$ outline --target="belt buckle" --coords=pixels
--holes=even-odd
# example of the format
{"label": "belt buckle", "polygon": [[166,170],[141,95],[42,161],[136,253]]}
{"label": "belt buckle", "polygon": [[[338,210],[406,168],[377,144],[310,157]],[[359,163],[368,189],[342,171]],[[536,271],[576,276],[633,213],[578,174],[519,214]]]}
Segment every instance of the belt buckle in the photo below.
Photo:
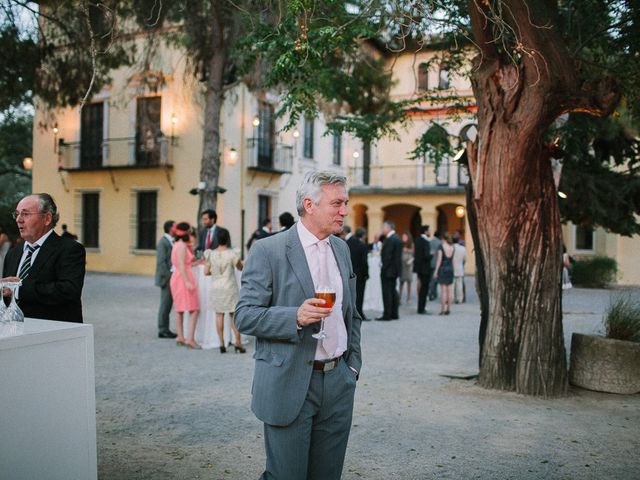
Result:
{"label": "belt buckle", "polygon": [[323,370],[323,372],[328,372],[335,368],[337,366],[339,359],[335,359],[324,363]]}

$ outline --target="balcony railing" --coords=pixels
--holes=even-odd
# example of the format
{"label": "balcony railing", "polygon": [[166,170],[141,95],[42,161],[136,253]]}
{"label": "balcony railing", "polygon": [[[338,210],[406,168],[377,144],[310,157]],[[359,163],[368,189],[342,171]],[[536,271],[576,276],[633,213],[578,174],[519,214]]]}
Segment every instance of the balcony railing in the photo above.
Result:
{"label": "balcony railing", "polygon": [[289,145],[277,143],[272,143],[262,138],[249,138],[247,141],[247,167],[254,170],[276,173],[290,173],[292,170],[293,156],[293,147]]}
{"label": "balcony railing", "polygon": [[111,168],[153,168],[171,166],[170,157],[170,146],[175,139],[162,136],[151,141],[143,142],[136,141],[136,137],[113,138],[104,140],[101,145],[82,145],[82,142],[62,142],[58,145],[59,163],[59,169],[66,170],[95,170]]}
{"label": "balcony railing", "polygon": [[417,163],[398,165],[380,165],[370,166],[367,171],[361,166],[349,167],[349,186],[357,188],[364,187],[390,189],[407,188],[422,189],[441,187],[445,188],[456,188],[465,186],[468,178],[465,169],[455,162],[444,162],[436,169],[433,163]]}

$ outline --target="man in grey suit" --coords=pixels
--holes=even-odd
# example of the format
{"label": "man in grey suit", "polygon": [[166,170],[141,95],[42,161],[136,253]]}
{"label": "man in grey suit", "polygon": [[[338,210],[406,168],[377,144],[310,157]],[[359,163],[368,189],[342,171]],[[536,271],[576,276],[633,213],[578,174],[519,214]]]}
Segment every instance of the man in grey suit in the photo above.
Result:
{"label": "man in grey suit", "polygon": [[171,255],[173,244],[173,240],[171,233],[175,223],[173,220],[169,220],[164,223],[164,235],[157,244],[155,280],[155,285],[161,288],[161,297],[158,315],[158,338],[176,338],[177,335],[169,330],[170,314],[173,303],[173,301],[169,283],[171,275]]}
{"label": "man in grey suit", "polygon": [[[361,366],[360,330],[361,320],[355,307],[356,277],[352,269],[349,250],[345,242],[334,236],[342,231],[348,200],[345,177],[329,172],[309,172],[297,191],[296,200],[300,221],[285,232],[263,239],[252,247],[243,271],[240,298],[235,311],[236,325],[241,332],[256,337],[255,368],[253,387],[252,410],[264,424],[266,456],[266,467],[261,480],[338,480],[341,476],[351,423],[356,382]],[[334,308],[323,308],[324,300],[314,298],[316,288],[327,279],[336,291]],[[317,340],[312,335],[318,332],[323,318],[326,338]]]}

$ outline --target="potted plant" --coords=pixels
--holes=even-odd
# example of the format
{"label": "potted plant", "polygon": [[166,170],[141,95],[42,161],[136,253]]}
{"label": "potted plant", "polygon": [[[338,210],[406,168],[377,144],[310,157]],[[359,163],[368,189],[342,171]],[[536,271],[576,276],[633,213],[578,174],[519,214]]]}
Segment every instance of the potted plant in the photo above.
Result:
{"label": "potted plant", "polygon": [[572,333],[571,356],[569,379],[571,384],[587,389],[612,393],[631,394],[640,392],[640,299],[633,297],[629,294],[622,294],[613,298],[605,314],[604,320],[605,336]]}

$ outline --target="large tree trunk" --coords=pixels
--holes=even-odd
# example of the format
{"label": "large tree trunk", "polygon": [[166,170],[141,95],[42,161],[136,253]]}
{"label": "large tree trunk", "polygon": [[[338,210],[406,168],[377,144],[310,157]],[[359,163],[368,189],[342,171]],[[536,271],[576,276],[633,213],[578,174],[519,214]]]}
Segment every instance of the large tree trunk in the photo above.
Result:
{"label": "large tree trunk", "polygon": [[563,395],[567,389],[567,375],[561,311],[561,267],[562,241],[556,191],[550,163],[550,149],[544,143],[544,136],[555,118],[565,112],[578,110],[601,115],[612,111],[620,97],[616,83],[609,79],[593,84],[582,82],[559,31],[552,5],[543,0],[501,0],[502,17],[489,8],[489,2],[469,0],[474,38],[482,54],[476,59],[472,75],[472,83],[478,107],[478,138],[469,152],[469,171],[473,187],[472,210],[477,221],[478,239],[488,297],[488,316],[481,354],[480,384],[487,387],[549,397]]}
{"label": "large tree trunk", "polygon": [[565,394],[567,387],[566,362],[560,300],[560,271],[562,244],[557,199],[549,158],[541,141],[545,131],[540,124],[541,114],[536,115],[534,111],[522,118],[513,118],[508,122],[496,120],[502,115],[495,108],[481,109],[479,120],[482,149],[473,168],[481,172],[474,176],[475,196],[473,200],[477,217],[479,244],[489,300],[488,320],[481,355],[480,384],[486,387],[510,390],[534,395],[555,396]]}
{"label": "large tree trunk", "polygon": [[204,182],[205,188],[200,191],[199,213],[206,209],[215,209],[217,204],[218,185],[220,169],[220,122],[224,96],[223,85],[226,55],[221,52],[216,52],[211,58],[207,66],[207,76],[205,94],[203,141],[203,153],[200,174],[200,182]]}

